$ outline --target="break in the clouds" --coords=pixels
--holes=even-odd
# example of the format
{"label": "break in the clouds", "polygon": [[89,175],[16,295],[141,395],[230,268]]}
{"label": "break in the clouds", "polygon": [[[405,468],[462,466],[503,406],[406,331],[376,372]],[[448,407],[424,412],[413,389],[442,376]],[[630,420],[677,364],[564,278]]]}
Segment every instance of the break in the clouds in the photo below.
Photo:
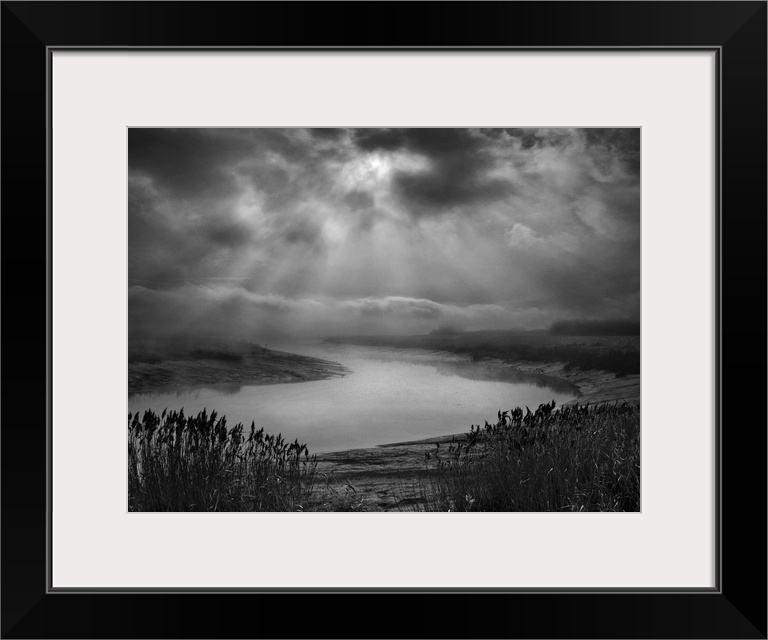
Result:
{"label": "break in the clouds", "polygon": [[371,333],[422,333],[448,324],[463,329],[545,328],[553,319],[639,317],[640,273],[640,129],[150,129],[129,130],[129,328],[131,339],[208,336],[223,336],[258,340],[273,334],[310,336]]}

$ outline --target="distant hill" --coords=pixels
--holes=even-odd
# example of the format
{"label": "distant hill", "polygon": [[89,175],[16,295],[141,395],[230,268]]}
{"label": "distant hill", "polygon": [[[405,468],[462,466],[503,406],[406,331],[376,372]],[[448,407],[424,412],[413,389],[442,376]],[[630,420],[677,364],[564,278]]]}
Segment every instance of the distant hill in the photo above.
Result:
{"label": "distant hill", "polygon": [[573,336],[629,336],[640,335],[640,323],[636,321],[626,320],[585,321],[577,320],[564,320],[553,323],[549,331],[550,335]]}
{"label": "distant hill", "polygon": [[[528,361],[533,362],[565,363],[567,369],[576,368],[583,370],[596,369],[614,373],[619,376],[640,373],[639,336],[634,334],[579,334],[575,335],[538,332],[499,331],[464,332],[401,336],[341,336],[325,338],[325,342],[331,343],[394,348],[415,348],[446,351],[469,355],[474,362],[487,358],[499,359],[506,362]],[[614,327],[611,331],[619,330]]]}

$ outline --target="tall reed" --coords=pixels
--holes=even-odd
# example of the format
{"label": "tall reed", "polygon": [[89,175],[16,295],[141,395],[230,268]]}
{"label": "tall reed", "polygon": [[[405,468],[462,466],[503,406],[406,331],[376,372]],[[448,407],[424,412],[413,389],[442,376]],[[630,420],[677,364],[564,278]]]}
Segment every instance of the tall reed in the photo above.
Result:
{"label": "tall reed", "polygon": [[473,426],[465,438],[437,448],[434,454],[428,454],[429,474],[422,490],[427,511],[638,511],[640,507],[640,440],[639,407],[627,404],[607,404],[595,406],[569,406],[556,410],[554,402],[539,406],[535,412],[518,408],[498,413],[498,421],[494,424],[485,423],[484,427]]}
{"label": "tall reed", "polygon": [[216,412],[209,414],[204,410],[196,416],[185,416],[182,410],[156,414],[151,411],[128,416],[128,438],[129,470],[128,479],[129,511],[293,511],[302,509],[309,501],[312,493],[317,463],[314,456],[310,456],[306,445],[285,442],[281,435],[267,434],[252,423],[247,438],[241,423],[227,429],[225,417],[218,418]]}

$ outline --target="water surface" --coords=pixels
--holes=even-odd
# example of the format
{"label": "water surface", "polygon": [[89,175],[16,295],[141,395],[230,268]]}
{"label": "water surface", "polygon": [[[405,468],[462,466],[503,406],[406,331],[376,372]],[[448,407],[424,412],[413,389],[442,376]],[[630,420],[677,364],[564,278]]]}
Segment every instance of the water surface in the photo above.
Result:
{"label": "water surface", "polygon": [[183,408],[188,416],[205,409],[226,416],[230,426],[242,421],[249,428],[251,421],[268,432],[280,432],[288,440],[306,443],[312,452],[332,451],[373,446],[463,432],[473,424],[495,421],[497,411],[522,406],[536,407],[554,399],[558,405],[578,396],[576,386],[556,378],[523,373],[513,369],[474,362],[463,356],[417,349],[401,349],[318,343],[306,345],[268,345],[273,348],[334,361],[347,367],[351,373],[328,380],[284,384],[262,385],[225,384],[163,392],[148,392],[129,395],[129,412]]}

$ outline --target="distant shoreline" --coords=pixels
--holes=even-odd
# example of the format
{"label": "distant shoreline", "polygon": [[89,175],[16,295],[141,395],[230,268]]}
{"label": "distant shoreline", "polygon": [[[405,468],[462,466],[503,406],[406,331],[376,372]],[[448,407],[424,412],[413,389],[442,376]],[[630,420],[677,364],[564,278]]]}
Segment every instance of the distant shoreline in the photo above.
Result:
{"label": "distant shoreline", "polygon": [[346,376],[351,371],[339,363],[307,356],[261,348],[244,353],[205,353],[201,355],[192,353],[174,353],[155,355],[149,357],[129,359],[128,371],[129,377],[128,396],[144,393],[163,393],[192,388],[238,385],[270,385],[323,380]]}
{"label": "distant shoreline", "polygon": [[[374,447],[317,453],[318,471],[332,485],[354,488],[355,496],[366,503],[366,510],[381,511],[397,510],[422,501],[420,480],[425,477],[425,456],[435,452],[436,445],[463,439],[469,430],[469,424],[463,432],[404,442],[380,444]],[[529,373],[542,374],[567,380],[579,389],[580,395],[564,405],[581,404],[626,403],[640,405],[640,373],[620,376],[598,369],[583,370],[569,367],[563,362],[504,361],[497,357],[481,357],[476,361],[493,366],[514,368]],[[515,407],[488,408],[494,413],[498,410],[504,411]],[[412,348],[423,348],[420,344]]]}

